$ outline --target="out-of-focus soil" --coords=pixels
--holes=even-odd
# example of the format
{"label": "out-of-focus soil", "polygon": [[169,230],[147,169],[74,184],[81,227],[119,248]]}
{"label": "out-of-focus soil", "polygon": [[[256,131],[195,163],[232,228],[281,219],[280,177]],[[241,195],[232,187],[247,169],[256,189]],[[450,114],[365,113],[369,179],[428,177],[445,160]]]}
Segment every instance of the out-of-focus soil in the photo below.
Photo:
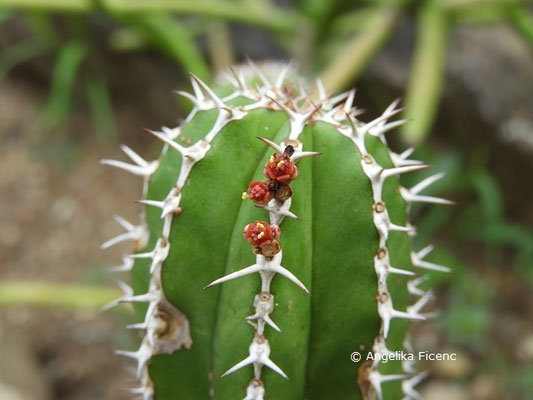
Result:
{"label": "out-of-focus soil", "polygon": [[[122,231],[111,215],[116,212],[131,222],[136,222],[138,208],[133,202],[140,193],[140,179],[98,163],[101,157],[121,158],[116,141],[97,141],[90,116],[80,112],[67,124],[58,128],[66,138],[58,138],[57,132],[51,132],[49,138],[43,137],[36,123],[44,97],[38,88],[19,75],[0,82],[0,281],[33,280],[37,281],[95,283],[113,282],[103,267],[120,263],[121,254],[129,250],[129,243],[116,246],[102,253],[99,244]],[[81,400],[131,398],[120,389],[132,387],[135,379],[125,367],[129,363],[113,355],[113,349],[135,346],[134,333],[124,333],[124,315],[116,312],[53,310],[17,307],[0,310],[0,353],[0,383],[15,385],[24,396],[22,400],[71,399]],[[121,116],[120,131],[135,130],[137,139],[129,141],[141,154],[150,158],[151,152],[140,127],[151,124],[145,113],[118,106],[117,113]],[[166,105],[151,105],[170,110],[173,106],[171,101]],[[0,389],[0,394],[7,396],[7,392]],[[168,87],[168,99],[172,97]],[[61,161],[66,154],[67,161]]]}

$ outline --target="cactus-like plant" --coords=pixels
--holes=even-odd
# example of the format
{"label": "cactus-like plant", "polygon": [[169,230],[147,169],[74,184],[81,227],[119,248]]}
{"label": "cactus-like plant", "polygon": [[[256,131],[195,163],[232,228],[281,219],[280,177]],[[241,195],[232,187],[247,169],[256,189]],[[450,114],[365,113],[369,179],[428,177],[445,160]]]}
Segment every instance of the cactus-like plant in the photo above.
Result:
{"label": "cactus-like plant", "polygon": [[[160,158],[149,163],[125,146],[121,147],[134,164],[108,160],[102,161],[143,177],[143,203],[147,206],[137,227],[118,219],[127,232],[105,243],[104,248],[127,238],[135,241],[135,254],[126,256],[118,271],[133,271],[133,289],[123,284],[125,295],[115,303],[138,302],[143,321],[130,327],[146,332],[138,351],[118,353],[136,359],[139,388],[131,390],[145,400],[196,399],[326,399],[419,398],[413,387],[422,379],[409,362],[381,362],[380,357],[408,346],[405,335],[408,320],[423,320],[428,315],[421,310],[433,296],[417,286],[424,278],[423,269],[448,270],[424,260],[431,248],[413,253],[409,239],[416,231],[409,223],[406,213],[411,202],[448,203],[444,200],[418,194],[441,175],[432,176],[409,190],[399,185],[399,175],[427,167],[419,162],[407,159],[412,150],[399,154],[389,150],[384,134],[407,121],[389,119],[399,112],[396,101],[378,118],[366,124],[357,118],[361,112],[352,106],[354,91],[330,98],[318,82],[313,96],[290,68],[250,66],[233,69],[226,86],[219,83],[216,92],[192,75],[193,94],[179,92],[193,102],[194,108],[183,124],[175,128],[150,133],[165,143]],[[361,361],[350,357],[355,350],[362,354]]]}

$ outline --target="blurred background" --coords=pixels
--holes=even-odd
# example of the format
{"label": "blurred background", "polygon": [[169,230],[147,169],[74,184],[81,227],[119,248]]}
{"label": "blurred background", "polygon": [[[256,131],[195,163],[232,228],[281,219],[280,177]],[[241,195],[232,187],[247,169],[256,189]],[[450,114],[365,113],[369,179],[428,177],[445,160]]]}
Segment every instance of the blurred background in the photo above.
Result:
{"label": "blurred background", "polygon": [[[415,247],[419,249],[431,242],[438,246],[430,260],[452,267],[451,275],[433,274],[429,283],[436,288],[439,319],[414,325],[412,335],[418,349],[458,353],[458,361],[429,363],[421,366],[432,373],[420,388],[426,400],[490,400],[533,399],[533,167],[533,10],[531,2],[519,0],[137,0],[0,0],[0,400],[130,399],[122,390],[134,382],[125,362],[112,354],[114,348],[131,348],[139,338],[122,328],[135,317],[128,308],[102,313],[99,308],[117,296],[116,277],[106,272],[131,246],[123,243],[102,253],[99,244],[123,231],[111,217],[114,212],[134,222],[139,211],[140,179],[98,164],[100,158],[120,158],[118,143],[126,143],[148,159],[156,158],[159,146],[141,128],[174,127],[191,106],[171,92],[175,89],[190,90],[188,70],[207,81],[234,63],[269,60],[292,61],[306,77],[321,77],[330,93],[357,87],[356,106],[367,110],[362,120],[374,118],[398,96],[412,121],[389,138],[397,151],[417,144],[415,157],[435,165],[429,173],[444,170],[448,175],[432,187],[430,194],[450,198],[458,203],[456,207],[436,206],[413,208],[419,234]],[[422,176],[405,179],[408,186]]]}

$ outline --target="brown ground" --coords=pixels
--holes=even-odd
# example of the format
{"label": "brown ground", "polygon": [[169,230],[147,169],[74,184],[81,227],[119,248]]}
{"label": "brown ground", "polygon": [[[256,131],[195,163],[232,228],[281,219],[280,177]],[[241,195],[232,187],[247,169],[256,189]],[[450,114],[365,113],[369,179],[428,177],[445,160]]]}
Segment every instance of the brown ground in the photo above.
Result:
{"label": "brown ground", "polygon": [[[0,84],[0,188],[1,197],[0,218],[0,279],[90,283],[113,282],[102,267],[119,263],[121,253],[128,250],[128,244],[117,246],[105,252],[100,251],[99,244],[122,231],[111,217],[115,211],[130,221],[135,221],[137,210],[133,202],[140,189],[140,180],[111,168],[102,166],[97,162],[102,156],[121,157],[115,143],[101,145],[96,142],[94,135],[73,143],[75,160],[64,164],[45,154],[48,149],[47,140],[35,140],[37,111],[43,99],[33,86],[16,79],[7,79]],[[0,381],[20,385],[35,396],[26,399],[123,399],[120,389],[128,386],[133,381],[125,368],[125,361],[111,354],[114,348],[134,346],[134,335],[123,331],[124,320],[129,316],[111,312],[48,310],[24,308],[0,309],[0,332],[2,347],[0,365]],[[140,114],[127,121],[139,127],[146,123]],[[70,150],[54,149],[51,145],[49,150],[72,155]],[[76,129],[76,120],[69,127],[61,129]]]}

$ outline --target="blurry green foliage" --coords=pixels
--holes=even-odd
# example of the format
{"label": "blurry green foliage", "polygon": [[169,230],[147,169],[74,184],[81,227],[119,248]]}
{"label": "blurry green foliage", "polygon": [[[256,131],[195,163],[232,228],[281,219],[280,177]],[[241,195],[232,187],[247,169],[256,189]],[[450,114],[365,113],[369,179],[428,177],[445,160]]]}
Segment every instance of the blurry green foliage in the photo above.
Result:
{"label": "blurry green foliage", "polygon": [[104,135],[109,132],[115,139],[115,122],[112,110],[110,94],[104,76],[88,76],[85,83],[87,92],[89,103],[95,124],[97,133],[101,136],[101,141],[108,139],[110,135]]}
{"label": "blurry green foliage", "polygon": [[71,41],[60,48],[57,58],[52,79],[49,98],[43,110],[43,126],[45,131],[48,131],[67,115],[70,110],[72,95],[76,76],[81,63],[87,54],[87,50],[83,44],[76,41]]}
{"label": "blurry green foliage", "polygon": [[[33,35],[4,49],[0,56],[0,80],[15,66],[42,54],[53,54],[55,61],[48,97],[41,113],[41,124],[45,132],[49,132],[70,115],[79,92],[83,93],[91,110],[96,128],[102,140],[115,137],[115,121],[108,81],[97,60],[93,60],[94,40],[90,33],[90,17],[96,16],[112,22],[106,45],[112,51],[139,51],[150,45],[185,70],[209,81],[214,72],[232,63],[232,48],[226,29],[229,24],[245,24],[267,30],[276,41],[310,73],[320,75],[331,92],[352,86],[369,63],[394,33],[396,22],[401,15],[411,15],[418,24],[411,76],[406,95],[407,117],[413,118],[413,122],[404,126],[404,142],[419,143],[424,141],[433,123],[443,86],[443,72],[449,33],[455,24],[507,21],[533,46],[533,17],[525,0],[294,0],[284,8],[269,0],[197,0],[193,2],[182,0],[133,1],[105,0],[94,2],[83,0],[0,0],[0,28],[14,18],[23,18]],[[517,255],[512,263],[533,282],[533,270],[527,266],[533,256],[533,234],[520,226],[506,221],[502,196],[497,184],[484,165],[470,166],[456,154],[437,160],[434,170],[445,170],[448,176],[433,186],[429,193],[451,193],[468,202],[457,209],[446,207],[434,207],[429,210],[419,206],[414,207],[415,212],[424,210],[419,222],[419,237],[430,237],[438,230],[449,229],[465,240],[485,244],[486,258],[505,267],[509,262],[501,255],[510,247]],[[203,37],[208,39],[207,54],[201,45]],[[453,216],[454,227],[447,226]],[[57,152],[57,146],[51,146],[50,151]]]}
{"label": "blurry green foliage", "polygon": [[512,369],[505,374],[504,375],[504,380],[505,388],[511,395],[520,396],[524,399],[530,399],[533,392],[533,365],[527,365],[525,366]]}
{"label": "blurry green foliage", "polygon": [[[110,97],[102,71],[90,66],[90,78],[76,72],[88,63],[81,53],[91,54],[91,40],[87,26],[89,17],[96,15],[112,21],[116,26],[109,34],[110,50],[135,51],[149,44],[182,68],[210,81],[213,72],[200,45],[199,39],[215,35],[217,45],[207,46],[212,67],[218,70],[232,63],[232,53],[228,37],[222,34],[224,24],[234,23],[250,25],[269,31],[274,39],[309,73],[322,75],[328,90],[334,92],[351,86],[364,71],[366,67],[393,34],[399,15],[413,15],[418,26],[410,81],[406,97],[406,116],[414,121],[403,128],[403,137],[406,142],[416,144],[423,142],[433,123],[441,94],[448,35],[455,23],[484,23],[504,20],[512,24],[525,39],[533,44],[533,19],[526,0],[296,0],[283,8],[271,0],[134,0],[101,0],[94,2],[83,0],[0,0],[0,25],[21,12],[36,36],[12,45],[0,55],[0,80],[13,67],[38,55],[52,52],[57,59],[56,68],[45,113],[45,128],[50,129],[67,116],[72,100],[72,90],[77,76],[82,77],[98,129],[114,132]],[[58,34],[56,27],[57,20],[66,21],[71,35]],[[218,22],[217,31],[211,30],[213,20]],[[95,107],[95,98],[103,100],[102,105]],[[87,82],[96,80],[96,88]]]}
{"label": "blurry green foliage", "polygon": [[450,301],[445,312],[438,322],[444,329],[447,338],[450,343],[458,345],[464,345],[470,348],[481,352],[486,351],[488,346],[490,346],[490,339],[487,333],[492,320],[491,306],[491,302],[493,295],[491,286],[474,273],[454,268],[454,283],[450,288],[451,292],[449,295]]}
{"label": "blurry green foliage", "polygon": [[[437,194],[454,199],[460,203],[457,207],[424,207],[417,205],[413,206],[414,215],[418,215],[417,229],[420,234],[418,238],[433,237],[438,231],[447,231],[461,240],[478,243],[484,245],[486,265],[504,268],[513,267],[533,285],[533,271],[530,264],[533,259],[533,232],[517,223],[511,223],[506,219],[503,195],[495,178],[490,173],[482,158],[474,156],[467,160],[456,153],[449,153],[434,160],[432,169],[421,173],[416,177],[411,178],[411,184],[421,177],[428,176],[436,171],[446,171],[446,176],[426,190],[428,195]],[[511,249],[514,257],[504,257]],[[427,154],[423,159],[432,159]]]}

